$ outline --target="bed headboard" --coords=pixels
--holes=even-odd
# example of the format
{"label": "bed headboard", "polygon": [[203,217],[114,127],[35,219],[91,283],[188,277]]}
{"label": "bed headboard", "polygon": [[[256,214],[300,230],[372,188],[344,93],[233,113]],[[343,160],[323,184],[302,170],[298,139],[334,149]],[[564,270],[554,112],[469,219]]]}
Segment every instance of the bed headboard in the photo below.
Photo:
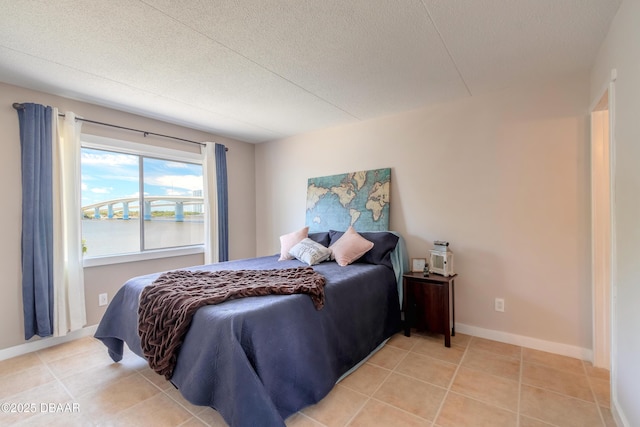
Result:
{"label": "bed headboard", "polygon": [[309,178],[307,189],[306,223],[309,227],[309,232],[327,231],[331,229],[340,231],[344,231],[351,225],[358,231],[387,231],[389,227],[389,203],[391,168],[354,172],[315,178]]}

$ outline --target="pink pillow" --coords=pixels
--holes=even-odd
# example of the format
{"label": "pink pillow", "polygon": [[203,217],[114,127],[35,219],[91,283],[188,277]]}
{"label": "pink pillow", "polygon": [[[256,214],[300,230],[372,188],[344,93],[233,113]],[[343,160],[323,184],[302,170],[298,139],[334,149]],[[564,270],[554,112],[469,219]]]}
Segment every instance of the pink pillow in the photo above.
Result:
{"label": "pink pillow", "polygon": [[292,232],[288,234],[280,236],[281,250],[279,261],[290,260],[294,259],[294,257],[288,253],[294,246],[304,239],[308,237],[308,233],[309,227],[307,226],[298,231]]}
{"label": "pink pillow", "polygon": [[373,248],[374,243],[364,238],[351,227],[349,227],[345,233],[333,244],[329,247],[333,252],[332,256],[340,266],[345,266],[351,264]]}

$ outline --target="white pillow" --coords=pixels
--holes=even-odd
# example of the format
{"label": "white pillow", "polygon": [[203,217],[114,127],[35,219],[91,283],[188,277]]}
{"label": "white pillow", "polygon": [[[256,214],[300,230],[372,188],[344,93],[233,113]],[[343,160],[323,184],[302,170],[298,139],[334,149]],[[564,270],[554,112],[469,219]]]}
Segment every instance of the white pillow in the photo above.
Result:
{"label": "white pillow", "polygon": [[364,238],[350,226],[344,234],[328,248],[332,251],[332,258],[341,266],[349,265],[361,257],[367,252],[373,248],[374,243]]}
{"label": "white pillow", "polygon": [[297,259],[311,266],[326,260],[331,256],[331,250],[309,238],[305,238],[294,246],[289,253]]}
{"label": "white pillow", "polygon": [[295,258],[289,254],[290,249],[308,236],[309,227],[308,226],[297,231],[289,233],[285,235],[280,236],[281,248],[281,252],[280,256],[279,261],[290,260]]}

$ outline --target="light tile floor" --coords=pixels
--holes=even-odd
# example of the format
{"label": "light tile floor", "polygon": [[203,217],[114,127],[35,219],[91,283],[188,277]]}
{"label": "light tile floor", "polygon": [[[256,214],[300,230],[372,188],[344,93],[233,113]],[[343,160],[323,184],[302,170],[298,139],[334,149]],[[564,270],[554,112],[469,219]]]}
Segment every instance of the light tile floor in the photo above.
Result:
{"label": "light tile floor", "polygon": [[[319,403],[304,409],[285,420],[288,427],[337,426],[430,426],[434,427],[469,426],[560,427],[615,426],[609,407],[609,372],[579,360],[460,334],[452,338],[452,348],[445,348],[441,337],[414,334],[409,338],[398,334],[356,371],[339,384]],[[103,345],[92,337],[78,340],[0,362],[0,425],[65,426],[226,426],[214,409],[190,405],[172,385],[149,369],[143,360],[128,351],[121,363],[112,363]]]}

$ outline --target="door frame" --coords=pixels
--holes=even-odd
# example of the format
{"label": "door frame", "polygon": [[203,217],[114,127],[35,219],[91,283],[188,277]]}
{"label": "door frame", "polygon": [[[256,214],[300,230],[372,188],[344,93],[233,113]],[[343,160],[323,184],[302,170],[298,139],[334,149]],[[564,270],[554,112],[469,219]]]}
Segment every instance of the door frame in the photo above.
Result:
{"label": "door frame", "polygon": [[615,90],[616,70],[612,70],[611,77],[590,109],[591,127],[590,145],[591,171],[591,238],[592,260],[591,266],[593,325],[593,362],[594,366],[612,370],[612,365],[615,337],[615,320],[614,311],[616,290],[615,285],[615,196],[614,192],[615,188],[615,141],[614,137],[615,121]]}

